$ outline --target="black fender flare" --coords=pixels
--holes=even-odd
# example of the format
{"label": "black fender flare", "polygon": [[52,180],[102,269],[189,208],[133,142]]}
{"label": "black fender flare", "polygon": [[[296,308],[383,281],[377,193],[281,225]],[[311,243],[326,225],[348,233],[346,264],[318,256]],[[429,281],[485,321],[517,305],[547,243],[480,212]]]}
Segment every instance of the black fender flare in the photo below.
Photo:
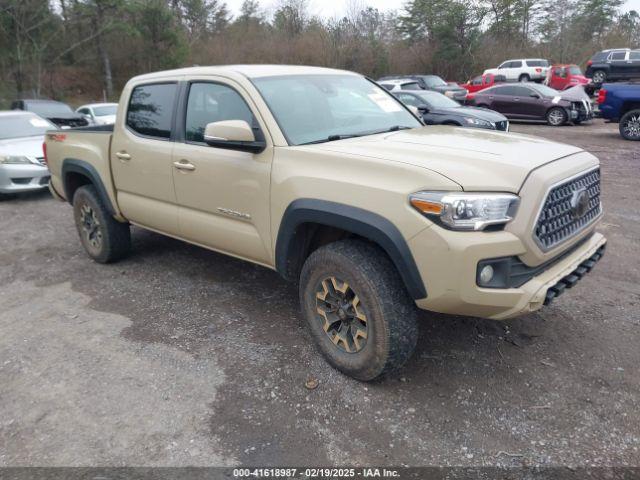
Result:
{"label": "black fender flare", "polygon": [[73,203],[73,196],[71,191],[71,187],[67,182],[67,177],[69,173],[78,173],[88,178],[96,189],[108,210],[111,215],[116,215],[116,212],[109,197],[99,174],[93,165],[85,161],[72,158],[65,158],[62,163],[61,172],[63,187],[67,201],[71,204]]}
{"label": "black fender flare", "polygon": [[299,199],[292,202],[286,209],[282,219],[278,233],[275,252],[276,256],[276,270],[285,278],[289,280],[297,280],[292,277],[289,258],[294,258],[293,251],[296,245],[295,239],[297,227],[306,223],[314,223],[342,229],[370,240],[375,243],[385,251],[396,267],[409,293],[413,299],[423,299],[428,295],[412,254],[403,236],[394,224],[387,219],[376,213],[356,207],[328,201],[315,199]]}

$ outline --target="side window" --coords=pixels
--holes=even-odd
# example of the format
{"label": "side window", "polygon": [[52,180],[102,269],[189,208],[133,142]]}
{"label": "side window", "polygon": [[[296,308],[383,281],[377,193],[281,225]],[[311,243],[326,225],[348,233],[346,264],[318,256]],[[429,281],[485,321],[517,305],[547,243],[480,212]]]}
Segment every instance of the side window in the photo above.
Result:
{"label": "side window", "polygon": [[126,124],[131,130],[143,135],[164,139],[169,139],[171,136],[171,128],[173,115],[174,103],[177,87],[175,83],[169,84],[159,84],[143,85],[135,87],[132,92],[127,113]]}
{"label": "side window", "polygon": [[193,83],[190,87],[186,114],[185,131],[186,140],[190,142],[204,142],[204,129],[208,123],[227,120],[244,120],[251,126],[255,124],[253,114],[244,100],[237,91],[228,86],[211,83]]}
{"label": "side window", "polygon": [[510,64],[510,62],[504,62],[500,65],[499,65],[498,69],[502,69],[509,68]]}
{"label": "side window", "polygon": [[507,86],[504,86],[500,87],[494,88],[490,90],[490,93],[494,95],[513,95],[513,88],[515,87]]}
{"label": "side window", "polygon": [[508,87],[510,89],[511,89],[510,95],[513,95],[519,97],[525,97],[529,96],[532,92],[533,91],[525,87],[516,86]]}
{"label": "side window", "polygon": [[79,113],[83,115],[89,115],[90,113],[88,108],[82,108],[78,110]]}
{"label": "side window", "polygon": [[472,79],[471,84],[474,85],[481,85],[482,83],[482,77],[480,76]]}
{"label": "side window", "polygon": [[609,58],[611,59],[609,60],[625,60],[627,51],[620,51],[618,52],[612,52]]}
{"label": "side window", "polygon": [[521,68],[522,66],[522,61],[512,61],[510,64],[510,68]]}

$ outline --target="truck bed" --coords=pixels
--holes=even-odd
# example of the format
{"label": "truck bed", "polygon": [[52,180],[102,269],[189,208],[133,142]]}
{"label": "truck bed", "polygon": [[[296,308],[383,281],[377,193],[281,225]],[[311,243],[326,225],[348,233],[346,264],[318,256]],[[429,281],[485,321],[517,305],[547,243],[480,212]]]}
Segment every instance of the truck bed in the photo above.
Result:
{"label": "truck bed", "polygon": [[66,200],[71,201],[67,196],[63,183],[65,175],[73,174],[74,167],[81,163],[84,167],[101,179],[107,194],[111,200],[113,205],[116,205],[110,165],[110,153],[113,125],[105,125],[103,126],[92,126],[61,130],[51,130],[46,133],[45,140],[48,166],[51,173],[51,185],[57,194]]}

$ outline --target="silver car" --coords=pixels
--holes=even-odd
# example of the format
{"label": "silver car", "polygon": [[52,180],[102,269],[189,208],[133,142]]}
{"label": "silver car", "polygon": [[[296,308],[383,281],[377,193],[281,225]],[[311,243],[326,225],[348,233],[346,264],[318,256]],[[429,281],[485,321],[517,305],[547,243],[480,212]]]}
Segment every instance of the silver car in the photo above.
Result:
{"label": "silver car", "polygon": [[0,113],[0,195],[39,190],[47,187],[50,175],[44,159],[43,146],[45,131],[57,129],[55,125],[33,113],[21,111],[6,111]]}

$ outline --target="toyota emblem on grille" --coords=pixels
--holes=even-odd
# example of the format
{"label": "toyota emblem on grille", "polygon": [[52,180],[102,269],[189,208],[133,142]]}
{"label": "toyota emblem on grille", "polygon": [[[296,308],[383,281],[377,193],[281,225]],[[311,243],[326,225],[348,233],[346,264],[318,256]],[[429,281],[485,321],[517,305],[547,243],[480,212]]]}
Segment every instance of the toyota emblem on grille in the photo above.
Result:
{"label": "toyota emblem on grille", "polygon": [[582,188],[573,192],[570,203],[571,203],[571,213],[574,218],[580,218],[584,216],[587,212],[589,208],[590,198],[586,188]]}

